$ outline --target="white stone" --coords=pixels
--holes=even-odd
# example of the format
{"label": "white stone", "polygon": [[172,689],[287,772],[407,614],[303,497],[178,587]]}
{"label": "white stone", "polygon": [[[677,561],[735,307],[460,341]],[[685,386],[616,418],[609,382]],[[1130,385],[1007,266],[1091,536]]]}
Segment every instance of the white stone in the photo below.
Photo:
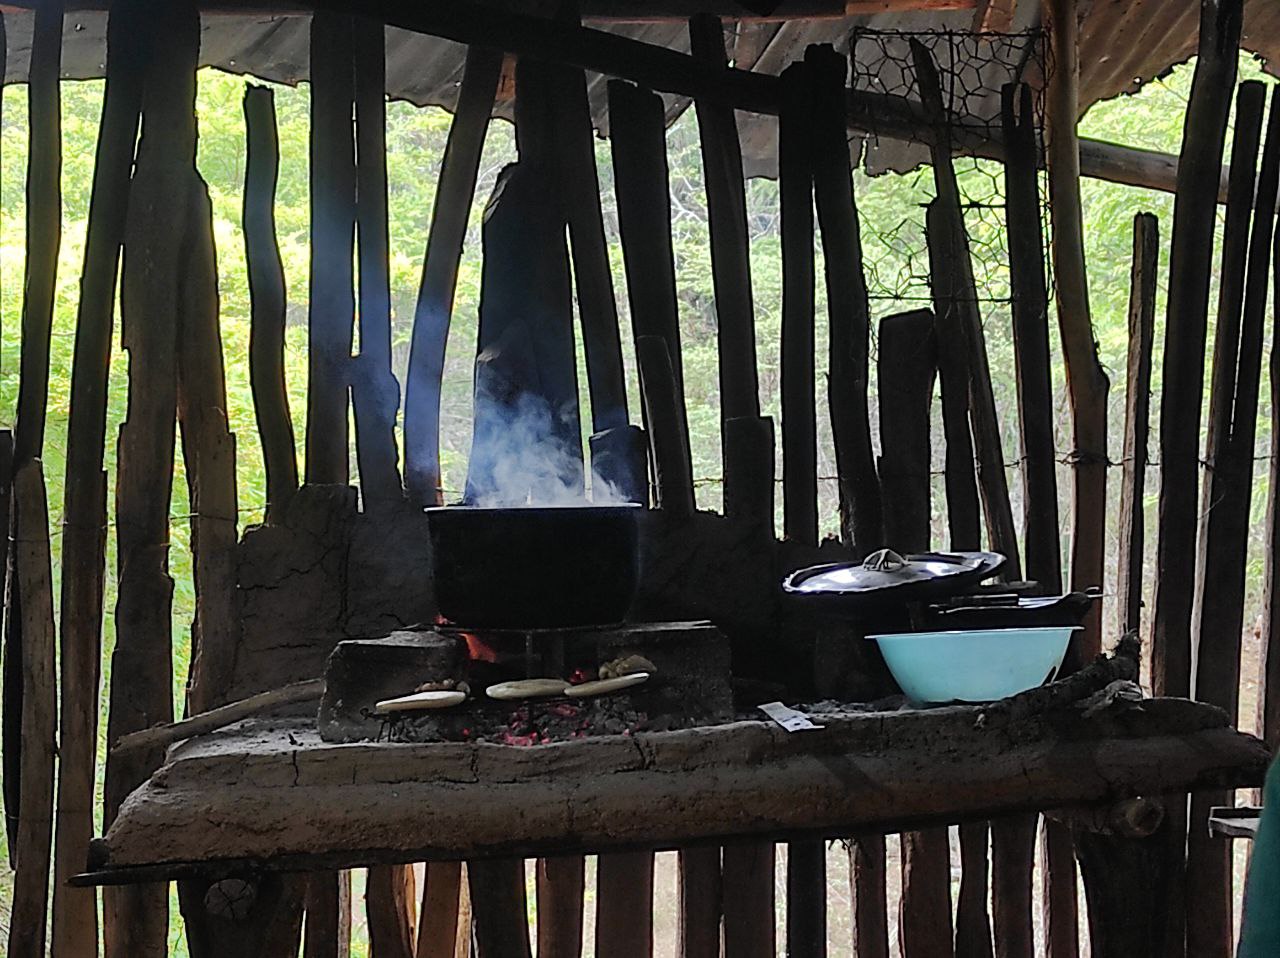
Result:
{"label": "white stone", "polygon": [[455,690],[438,690],[415,693],[400,697],[376,702],[375,712],[384,714],[390,712],[427,710],[449,708],[463,703],[467,697],[466,692]]}
{"label": "white stone", "polygon": [[569,687],[565,694],[570,697],[577,698],[586,698],[606,694],[639,685],[649,680],[650,674],[646,672],[635,672],[613,678],[591,681]]}
{"label": "white stone", "polygon": [[535,678],[499,683],[486,688],[486,695],[494,700],[511,701],[526,699],[551,697],[563,695],[569,687],[569,682],[560,679]]}

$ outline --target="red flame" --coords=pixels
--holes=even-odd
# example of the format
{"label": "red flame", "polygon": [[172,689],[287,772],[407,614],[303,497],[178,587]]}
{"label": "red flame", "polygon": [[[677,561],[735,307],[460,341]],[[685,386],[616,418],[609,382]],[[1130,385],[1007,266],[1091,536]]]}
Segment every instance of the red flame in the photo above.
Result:
{"label": "red flame", "polygon": [[497,653],[477,636],[472,633],[460,633],[467,644],[469,660],[476,661],[494,663],[498,661]]}

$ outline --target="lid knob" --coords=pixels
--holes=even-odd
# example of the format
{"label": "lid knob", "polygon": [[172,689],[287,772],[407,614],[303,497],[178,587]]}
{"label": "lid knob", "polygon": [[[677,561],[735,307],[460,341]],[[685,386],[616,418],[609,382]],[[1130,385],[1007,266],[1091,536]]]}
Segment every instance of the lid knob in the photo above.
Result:
{"label": "lid knob", "polygon": [[890,549],[886,548],[871,553],[864,561],[863,566],[864,570],[879,572],[892,572],[899,571],[907,565],[906,561],[901,555]]}

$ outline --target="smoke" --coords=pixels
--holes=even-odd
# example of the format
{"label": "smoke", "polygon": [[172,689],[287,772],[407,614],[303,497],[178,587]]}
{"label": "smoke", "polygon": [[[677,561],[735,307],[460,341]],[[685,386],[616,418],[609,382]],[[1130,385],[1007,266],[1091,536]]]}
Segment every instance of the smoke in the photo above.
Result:
{"label": "smoke", "polygon": [[590,503],[585,489],[583,456],[576,403],[557,410],[543,397],[525,390],[510,396],[483,373],[482,365],[477,371],[474,415],[475,423],[464,504],[488,508],[534,506],[613,505],[627,502],[617,488],[597,475],[592,477]]}

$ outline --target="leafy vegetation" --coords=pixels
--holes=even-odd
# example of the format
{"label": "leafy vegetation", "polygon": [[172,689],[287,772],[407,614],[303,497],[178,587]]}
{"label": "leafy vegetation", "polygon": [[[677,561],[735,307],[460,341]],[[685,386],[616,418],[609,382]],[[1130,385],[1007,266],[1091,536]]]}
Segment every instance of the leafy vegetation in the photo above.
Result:
{"label": "leafy vegetation", "polygon": [[[239,437],[238,475],[242,525],[260,520],[265,503],[264,479],[248,380],[249,300],[239,217],[244,163],[243,78],[206,70],[199,75],[200,169],[209,184],[214,204],[231,425]],[[669,133],[672,208],[688,406],[699,498],[707,508],[718,504],[720,471],[715,308],[696,121],[690,111]],[[75,316],[102,87],[97,81],[63,84],[63,233],[53,334],[45,463],[54,523],[54,575],[59,576],[58,544]],[[393,102],[388,117],[393,336],[397,374],[403,376],[427,229],[450,118],[446,113]],[[1087,180],[1082,184],[1095,329],[1102,362],[1112,374],[1111,448],[1118,459],[1122,431],[1131,219],[1140,209],[1158,213],[1167,247],[1172,208],[1171,196]],[[914,305],[907,298],[928,296],[922,281],[923,207],[933,193],[927,170],[875,178],[855,175],[876,319]],[[282,160],[277,212],[279,236],[289,289],[287,378],[301,454],[306,371],[306,321],[308,293],[308,90],[276,88]],[[479,293],[479,224],[483,203],[499,169],[516,157],[511,126],[497,121],[490,128],[460,279],[447,362],[443,409],[445,486],[461,489],[470,429],[470,380]],[[984,317],[1012,487],[1019,496],[1016,404],[999,205],[999,167],[975,161],[962,164],[965,189],[978,203],[968,214],[985,304]],[[16,398],[23,263],[26,88],[9,86],[4,92],[0,197],[0,422],[11,423]],[[777,184],[754,179],[747,191],[762,401],[765,413],[779,418],[779,342],[781,294]],[[1178,149],[1191,69],[1183,66],[1132,97],[1097,105],[1082,121],[1085,135],[1172,152]],[[181,702],[193,605],[185,480],[179,462],[172,503],[175,701]],[[599,143],[598,162],[626,344],[631,341],[607,143]],[[115,442],[127,401],[127,359],[117,338],[111,369],[107,464],[114,480]],[[1065,458],[1070,449],[1069,416],[1060,359],[1055,346],[1054,375],[1058,447]],[[107,563],[104,682],[108,682],[114,634],[115,560],[112,535]],[[820,408],[820,475],[834,476],[832,445],[825,408]],[[828,533],[837,526],[834,481],[823,479],[821,522]],[[1262,528],[1255,522],[1250,581],[1255,603],[1259,591]],[[819,288],[818,371],[825,376],[824,295]],[[639,418],[633,358],[626,349],[633,421]],[[1264,396],[1259,445],[1269,445],[1270,402]],[[1064,521],[1069,509],[1066,467],[1060,476]],[[7,888],[0,878],[0,925],[5,919]],[[945,529],[941,496],[936,496],[937,529]],[[1258,65],[1245,60],[1243,73],[1260,77]],[[1156,385],[1163,332],[1157,329]],[[1154,543],[1154,510],[1149,508],[1149,541]],[[1261,515],[1263,470],[1254,509]],[[1156,475],[1153,470],[1147,500],[1154,501]],[[175,921],[175,955],[183,949]]]}

